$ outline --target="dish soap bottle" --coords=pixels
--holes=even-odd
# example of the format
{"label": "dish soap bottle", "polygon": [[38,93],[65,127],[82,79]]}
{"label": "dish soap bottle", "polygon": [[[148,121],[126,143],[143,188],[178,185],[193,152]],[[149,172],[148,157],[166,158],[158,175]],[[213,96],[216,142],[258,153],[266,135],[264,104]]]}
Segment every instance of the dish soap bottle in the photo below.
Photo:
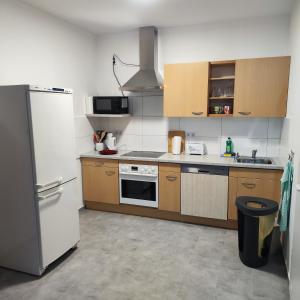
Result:
{"label": "dish soap bottle", "polygon": [[226,142],[226,154],[230,154],[230,156],[233,152],[233,143],[230,137],[229,136]]}

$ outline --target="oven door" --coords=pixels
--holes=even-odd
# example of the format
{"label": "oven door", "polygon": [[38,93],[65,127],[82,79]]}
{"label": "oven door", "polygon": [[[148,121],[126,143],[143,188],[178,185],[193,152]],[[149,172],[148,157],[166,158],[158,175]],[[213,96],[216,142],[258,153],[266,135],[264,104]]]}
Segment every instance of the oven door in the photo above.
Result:
{"label": "oven door", "polygon": [[120,174],[120,203],[151,207],[158,208],[158,179],[157,175],[148,175]]}

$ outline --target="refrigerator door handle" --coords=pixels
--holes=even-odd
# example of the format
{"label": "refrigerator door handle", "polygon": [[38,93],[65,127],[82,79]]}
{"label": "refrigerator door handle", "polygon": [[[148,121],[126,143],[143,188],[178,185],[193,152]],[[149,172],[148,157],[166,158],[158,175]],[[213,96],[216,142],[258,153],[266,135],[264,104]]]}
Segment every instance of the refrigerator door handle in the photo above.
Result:
{"label": "refrigerator door handle", "polygon": [[54,185],[61,185],[63,181],[63,179],[64,178],[60,177],[58,179],[52,182],[51,182],[44,184],[38,184],[37,182],[36,187],[38,189],[39,189]]}
{"label": "refrigerator door handle", "polygon": [[63,192],[63,188],[61,188],[56,191],[52,193],[47,194],[42,196],[38,196],[38,200],[43,200],[51,197],[56,195],[57,194],[61,194]]}

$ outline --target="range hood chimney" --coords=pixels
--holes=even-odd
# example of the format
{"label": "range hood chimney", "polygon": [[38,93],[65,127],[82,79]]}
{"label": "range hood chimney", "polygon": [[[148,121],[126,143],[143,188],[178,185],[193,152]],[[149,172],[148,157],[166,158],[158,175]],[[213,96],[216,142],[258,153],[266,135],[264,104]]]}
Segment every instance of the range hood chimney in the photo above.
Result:
{"label": "range hood chimney", "polygon": [[123,91],[136,92],[142,92],[149,91],[162,90],[162,80],[160,76],[157,71],[157,56],[158,52],[157,47],[157,28],[152,26],[147,27],[143,27],[139,28],[139,46],[140,70],[119,89]]}

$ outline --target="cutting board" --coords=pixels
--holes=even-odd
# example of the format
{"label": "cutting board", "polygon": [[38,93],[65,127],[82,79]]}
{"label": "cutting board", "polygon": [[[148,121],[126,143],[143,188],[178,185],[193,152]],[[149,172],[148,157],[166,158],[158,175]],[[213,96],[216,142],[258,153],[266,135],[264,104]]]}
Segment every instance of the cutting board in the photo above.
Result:
{"label": "cutting board", "polygon": [[171,153],[172,153],[172,138],[175,136],[181,136],[182,139],[181,144],[181,152],[182,154],[185,150],[185,131],[175,130],[177,131],[173,130],[175,131],[169,131],[168,134],[168,152]]}

